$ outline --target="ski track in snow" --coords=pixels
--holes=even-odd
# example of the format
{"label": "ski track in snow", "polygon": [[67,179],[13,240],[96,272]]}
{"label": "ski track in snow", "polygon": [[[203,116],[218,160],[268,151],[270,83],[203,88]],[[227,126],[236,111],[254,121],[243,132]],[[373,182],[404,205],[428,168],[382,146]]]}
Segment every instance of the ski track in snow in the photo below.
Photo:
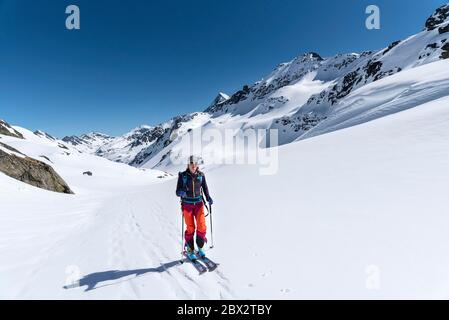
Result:
{"label": "ski track in snow", "polygon": [[[1,290],[0,297],[8,299],[20,298],[29,299],[43,298],[72,299],[199,299],[220,298],[225,299],[236,298],[229,280],[220,269],[200,275],[188,262],[181,264],[181,215],[178,202],[177,211],[156,199],[160,194],[153,196],[148,188],[158,188],[150,180],[146,187],[109,195],[76,195],[58,202],[54,200],[55,193],[45,193],[52,201],[32,197],[14,207],[18,210],[16,218],[9,215],[2,215],[2,224],[0,228],[0,247],[8,249],[0,259],[0,283],[9,290]],[[80,275],[67,283],[67,266],[74,266],[80,269]],[[17,197],[23,200],[25,195],[18,192]],[[9,200],[3,196],[0,201]],[[35,192],[36,188],[26,187]],[[34,204],[34,200],[43,207]],[[211,258],[215,259],[212,251]],[[17,199],[10,202],[16,203]]]}
{"label": "ski track in snow", "polygon": [[[167,218],[168,214],[158,202],[148,197],[143,193],[132,193],[108,200],[106,205],[99,210],[104,214],[114,214],[109,231],[108,240],[109,255],[108,266],[111,270],[132,270],[141,268],[159,268],[158,272],[145,272],[140,275],[135,275],[116,280],[111,283],[95,285],[95,290],[100,290],[104,287],[114,285],[118,288],[119,295],[115,298],[124,299],[136,299],[147,298],[145,282],[158,282],[158,292],[162,284],[168,294],[167,298],[182,299],[208,298],[208,295],[204,292],[203,283],[207,284],[203,279],[210,277],[215,279],[210,283],[215,283],[213,291],[218,293],[217,298],[230,298],[235,297],[230,288],[229,281],[220,270],[199,276],[194,268],[187,262],[183,264],[179,263],[182,255],[173,255],[173,250],[167,251],[163,244],[177,245],[181,250],[180,229],[181,225],[176,225]],[[126,248],[134,247],[137,251],[127,252]],[[147,228],[142,227],[144,223],[140,220],[144,216]],[[147,208],[144,212],[135,208]]]}

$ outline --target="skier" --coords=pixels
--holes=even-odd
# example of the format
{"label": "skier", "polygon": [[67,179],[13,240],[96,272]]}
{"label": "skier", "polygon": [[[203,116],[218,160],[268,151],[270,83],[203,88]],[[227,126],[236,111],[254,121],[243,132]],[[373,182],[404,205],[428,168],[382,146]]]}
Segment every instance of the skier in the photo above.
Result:
{"label": "skier", "polygon": [[204,173],[200,171],[198,165],[199,159],[194,156],[190,156],[188,165],[186,170],[179,173],[176,192],[176,195],[181,198],[181,207],[184,219],[187,226],[184,236],[185,238],[185,250],[187,257],[191,260],[196,260],[197,258],[194,249],[194,240],[195,228],[196,230],[196,242],[198,249],[198,255],[202,258],[206,257],[203,248],[204,244],[207,242],[206,235],[207,230],[204,211],[204,206],[202,193],[203,191],[207,201],[208,201],[211,206],[214,202],[210,196]]}

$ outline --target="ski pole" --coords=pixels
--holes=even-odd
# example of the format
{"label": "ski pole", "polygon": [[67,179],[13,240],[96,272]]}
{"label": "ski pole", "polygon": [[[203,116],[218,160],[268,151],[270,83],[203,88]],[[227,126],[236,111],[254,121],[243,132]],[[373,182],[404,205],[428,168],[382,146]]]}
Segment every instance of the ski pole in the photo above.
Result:
{"label": "ski pole", "polygon": [[184,246],[184,213],[182,209],[182,204],[181,206],[181,214],[182,212],[181,219],[182,226],[181,231],[182,229],[181,236],[181,258],[180,262],[182,265],[183,261],[184,255],[183,256]]}
{"label": "ski pole", "polygon": [[213,230],[212,215],[212,206],[213,205],[209,204],[209,213],[210,219],[211,235],[211,244],[210,249],[214,248],[213,234]]}

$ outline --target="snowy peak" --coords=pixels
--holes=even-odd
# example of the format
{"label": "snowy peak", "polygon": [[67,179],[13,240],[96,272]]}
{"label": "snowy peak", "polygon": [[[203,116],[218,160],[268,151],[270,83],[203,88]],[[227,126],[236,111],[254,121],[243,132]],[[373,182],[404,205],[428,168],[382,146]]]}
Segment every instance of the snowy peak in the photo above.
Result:
{"label": "snowy peak", "polygon": [[83,139],[92,141],[105,140],[111,139],[114,138],[106,134],[96,132],[92,132],[92,133],[85,134],[81,136]]}
{"label": "snowy peak", "polygon": [[211,103],[206,109],[205,112],[213,112],[213,110],[216,110],[220,108],[224,103],[230,99],[230,98],[227,94],[220,92],[219,93],[214,99]]}
{"label": "snowy peak", "polygon": [[288,62],[279,64],[268,76],[250,86],[245,84],[241,90],[237,91],[231,96],[218,103],[213,104],[204,111],[216,116],[226,113],[239,114],[248,112],[248,108],[238,109],[237,105],[246,101],[250,101],[269,99],[269,95],[273,94],[277,90],[281,88],[298,82],[310,73],[319,69],[325,60],[318,54],[314,52],[310,52],[301,55]]}
{"label": "snowy peak", "polygon": [[62,141],[63,141],[70,144],[74,146],[78,146],[83,144],[87,142],[79,137],[74,135],[70,136],[67,136],[62,139]]}
{"label": "snowy peak", "polygon": [[43,138],[45,138],[52,141],[56,141],[57,139],[49,134],[45,132],[40,130],[37,130],[33,133],[37,136]]}
{"label": "snowy peak", "polygon": [[151,130],[155,127],[147,125],[146,125],[142,125],[133,129],[128,133],[123,136],[131,136],[135,134],[140,134]]}
{"label": "snowy peak", "polygon": [[433,30],[440,26],[444,23],[449,22],[449,3],[438,8],[427,20],[425,24],[426,29],[429,31]]}
{"label": "snowy peak", "polygon": [[260,99],[280,88],[290,84],[300,79],[310,72],[317,70],[321,65],[324,60],[319,54],[312,52],[301,55],[289,62],[280,64],[269,76],[255,84],[251,91],[254,93],[255,98]]}
{"label": "snowy peak", "polygon": [[24,138],[22,134],[16,130],[10,125],[5,121],[0,119],[0,135],[3,135],[10,136],[23,139]]}
{"label": "snowy peak", "polygon": [[226,94],[222,92],[219,92],[218,97],[220,97],[224,102],[224,100],[228,100],[230,97]]}
{"label": "snowy peak", "polygon": [[154,131],[154,127],[146,125],[142,125],[142,126],[137,127],[122,136],[121,138],[125,139],[128,141],[135,141],[135,140],[143,143],[148,142],[152,139],[149,138],[153,129]]}
{"label": "snowy peak", "polygon": [[212,107],[222,103],[230,99],[230,98],[227,94],[220,92],[212,102],[209,107]]}
{"label": "snowy peak", "polygon": [[101,133],[95,132],[91,132],[93,133],[84,134],[79,137],[77,136],[67,136],[61,140],[77,148],[79,151],[91,153],[97,150],[101,146],[113,140],[114,138],[108,135]]}
{"label": "snowy peak", "polygon": [[84,134],[80,136],[73,136],[65,137],[63,141],[73,146],[80,151],[100,156],[115,162],[128,163],[132,162],[137,154],[157,140],[160,136],[164,134],[166,123],[155,127],[146,125],[142,125],[121,136],[113,137],[102,133],[94,132],[88,134]]}
{"label": "snowy peak", "polygon": [[324,60],[318,53],[312,52],[308,52],[310,53],[306,53],[300,56],[294,61],[299,60],[300,63],[303,63],[309,61],[315,62],[319,61],[323,61]]}
{"label": "snowy peak", "polygon": [[[190,114],[175,117],[164,123],[159,125],[152,130],[153,139],[150,144],[143,148],[137,153],[132,161],[128,162],[130,165],[138,167],[143,165],[167,147],[174,141],[188,132],[189,132],[195,128],[200,127],[206,123],[210,118],[210,114],[197,112]],[[162,155],[162,161],[166,158],[170,152],[170,150]]]}
{"label": "snowy peak", "polygon": [[112,161],[130,164],[140,152],[153,144],[164,132],[163,126],[161,125],[155,127],[144,125],[136,128],[122,136],[117,137],[105,144],[99,147],[95,152],[96,155],[104,157]]}

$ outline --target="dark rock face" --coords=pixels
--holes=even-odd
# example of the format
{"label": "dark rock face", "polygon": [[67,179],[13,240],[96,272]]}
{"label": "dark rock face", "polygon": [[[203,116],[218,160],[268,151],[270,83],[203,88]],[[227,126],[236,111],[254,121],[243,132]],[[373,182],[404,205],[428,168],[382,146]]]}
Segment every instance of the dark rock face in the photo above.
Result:
{"label": "dark rock face", "polygon": [[442,27],[441,26],[438,30],[440,34],[446,33],[449,32],[449,24],[445,25],[447,26]]}
{"label": "dark rock face", "polygon": [[378,61],[375,62],[369,61],[365,68],[366,73],[367,77],[373,77],[377,75],[381,69],[382,65],[382,62]]}
{"label": "dark rock face", "polygon": [[[21,157],[14,154],[10,154],[0,149],[0,171],[13,178],[34,186],[47,190],[61,193],[74,194],[64,180],[56,173],[52,167],[42,162],[25,156]],[[18,154],[22,154],[20,152],[0,142],[0,146]]]}
{"label": "dark rock face", "polygon": [[47,156],[41,155],[39,156],[41,157],[52,163],[53,163]]}
{"label": "dark rock face", "polygon": [[71,136],[67,136],[62,139],[63,142],[69,143],[75,146],[85,143],[85,141],[77,136],[73,136],[75,135]]}
{"label": "dark rock face", "polygon": [[128,140],[132,141],[130,145],[131,148],[139,146],[145,144],[147,144],[157,139],[164,134],[164,130],[161,126],[157,126],[157,127],[150,129],[143,129],[131,136],[130,136]]}
{"label": "dark rock face", "polygon": [[[338,91],[336,91],[336,94],[332,94],[332,91],[329,95],[329,100],[330,100],[332,104],[336,103],[338,99],[340,99],[346,96],[351,92],[353,88],[361,79],[359,76],[357,71],[355,71],[348,73],[343,79],[342,88]],[[337,86],[333,88],[337,89]]]}
{"label": "dark rock face", "polygon": [[249,86],[248,85],[244,85],[242,89],[233,94],[230,98],[220,103],[213,105],[205,110],[204,112],[213,113],[223,110],[227,111],[225,108],[230,105],[235,104],[248,98],[248,96],[250,92],[251,91]]}
{"label": "dark rock face", "polygon": [[326,117],[318,115],[312,113],[310,114],[305,114],[297,116],[290,117],[286,116],[279,119],[275,121],[276,124],[280,124],[283,126],[287,126],[295,132],[305,132],[311,129],[317,125],[317,124],[326,119]]}
{"label": "dark rock face", "polygon": [[58,147],[62,149],[69,150],[68,147],[63,144],[59,143],[58,142]]}
{"label": "dark rock face", "polygon": [[422,59],[426,57],[428,57],[433,54],[438,50],[441,54],[439,57],[441,59],[445,59],[446,54],[443,52],[447,51],[444,49],[444,45],[447,41],[447,39],[442,39],[438,42],[436,42],[430,43],[426,46],[424,51],[422,52],[418,58],[418,59]]}
{"label": "dark rock face", "polygon": [[157,140],[153,144],[139,152],[133,160],[129,164],[132,166],[138,166],[142,164],[174,141],[177,137],[176,131],[181,127],[183,123],[188,122],[198,115],[198,113],[192,113],[194,114],[189,114],[175,117],[171,119],[171,126],[164,128],[161,125],[153,129],[155,136],[153,137]]}
{"label": "dark rock face", "polygon": [[213,110],[219,108],[219,106],[225,103],[229,98],[227,95],[220,92],[208,107],[205,112],[209,112],[207,110]]}
{"label": "dark rock face", "polygon": [[309,55],[312,59],[314,59],[318,61],[322,61],[324,60],[319,54],[314,52],[310,52]]}
{"label": "dark rock face", "polygon": [[55,138],[49,134],[45,132],[38,130],[34,132],[34,134],[40,137],[46,138],[53,141],[56,141],[56,138]]}
{"label": "dark rock face", "polygon": [[441,48],[442,50],[442,52],[440,56],[441,59],[449,59],[449,43],[447,43]]}
{"label": "dark rock face", "polygon": [[437,9],[433,15],[426,20],[425,26],[428,31],[434,30],[437,26],[449,19],[449,4],[446,4]]}
{"label": "dark rock face", "polygon": [[23,135],[16,130],[11,127],[8,123],[2,120],[0,120],[0,134],[14,137],[22,139],[24,139]]}
{"label": "dark rock face", "polygon": [[19,154],[23,156],[25,156],[25,155],[16,149],[10,146],[0,142],[0,146],[12,152]]}
{"label": "dark rock face", "polygon": [[395,47],[402,42],[400,41],[396,41],[392,43],[383,51],[385,52],[381,53],[384,55],[389,52],[389,51]]}
{"label": "dark rock face", "polygon": [[82,175],[92,176],[93,175],[91,171],[87,171],[82,173],[84,174]]}
{"label": "dark rock face", "polygon": [[[382,62],[378,61],[374,61],[370,60],[363,68],[364,73],[359,69],[353,71],[345,75],[341,83],[342,84],[335,85],[332,89],[328,94],[328,100],[332,106],[333,105],[336,104],[339,100],[345,97],[351,93],[354,89],[363,79],[367,80],[369,78],[373,78],[373,82],[374,81],[378,80],[386,75],[386,74],[380,72],[382,66]],[[313,101],[312,97],[309,102]],[[315,99],[317,97],[313,97]]]}

